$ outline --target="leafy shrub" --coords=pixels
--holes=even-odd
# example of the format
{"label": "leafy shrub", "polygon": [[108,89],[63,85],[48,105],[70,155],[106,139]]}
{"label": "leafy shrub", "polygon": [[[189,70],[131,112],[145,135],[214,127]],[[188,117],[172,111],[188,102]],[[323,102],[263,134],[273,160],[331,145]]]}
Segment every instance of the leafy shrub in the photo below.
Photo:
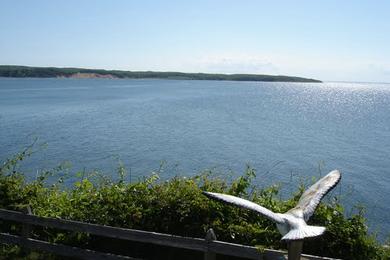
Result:
{"label": "leafy shrub", "polygon": [[[0,169],[0,208],[17,210],[26,205],[31,205],[34,214],[41,216],[68,219],[113,226],[203,238],[208,228],[213,228],[219,240],[262,247],[279,249],[287,246],[280,240],[281,236],[272,222],[252,212],[212,201],[202,195],[202,190],[227,193],[254,201],[276,212],[284,212],[294,206],[303,190],[303,185],[289,200],[283,201],[278,196],[279,189],[276,185],[260,190],[251,184],[256,175],[254,169],[248,167],[243,175],[229,183],[206,172],[190,178],[177,177],[164,181],[160,181],[158,173],[154,173],[148,177],[133,183],[125,183],[123,167],[119,169],[119,180],[115,181],[92,173],[82,177],[71,187],[63,186],[61,177],[57,182],[47,182],[47,176],[54,175],[49,171],[42,174],[32,181],[27,181],[17,165],[26,156],[32,153],[27,149],[6,161]],[[365,223],[364,212],[362,208],[350,216],[346,216],[342,207],[335,198],[328,204],[321,203],[311,219],[310,224],[326,226],[328,231],[322,237],[306,241],[304,245],[304,253],[348,259],[388,259],[390,251],[379,244],[373,236],[369,235]],[[33,235],[38,238],[73,245],[94,247],[94,239],[85,234],[41,228],[35,228]],[[2,246],[1,251],[2,256],[17,256],[21,251],[9,246]],[[13,233],[13,224],[3,223],[0,230]]]}

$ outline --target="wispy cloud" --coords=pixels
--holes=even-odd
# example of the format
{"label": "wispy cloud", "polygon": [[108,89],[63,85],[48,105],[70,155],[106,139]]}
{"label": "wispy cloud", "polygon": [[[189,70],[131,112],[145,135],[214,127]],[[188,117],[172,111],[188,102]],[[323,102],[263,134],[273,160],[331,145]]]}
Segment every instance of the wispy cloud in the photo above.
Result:
{"label": "wispy cloud", "polygon": [[192,63],[192,67],[196,68],[200,71],[206,71],[212,73],[242,73],[265,74],[278,74],[279,70],[277,66],[273,63],[266,59],[262,57],[244,54],[220,54],[216,55],[210,55],[204,56],[195,61],[191,62]]}

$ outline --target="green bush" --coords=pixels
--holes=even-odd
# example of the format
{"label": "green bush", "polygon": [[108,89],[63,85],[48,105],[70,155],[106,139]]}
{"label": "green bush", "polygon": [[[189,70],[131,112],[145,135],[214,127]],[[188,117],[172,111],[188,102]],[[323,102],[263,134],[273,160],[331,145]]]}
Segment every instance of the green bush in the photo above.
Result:
{"label": "green bush", "polygon": [[[256,202],[276,212],[284,212],[294,206],[303,190],[303,185],[289,200],[283,201],[278,195],[279,189],[276,185],[261,190],[253,186],[251,181],[256,177],[254,169],[248,167],[242,176],[230,182],[221,179],[208,172],[191,177],[175,177],[169,180],[161,181],[157,172],[148,177],[133,183],[124,182],[125,170],[120,166],[118,180],[114,181],[94,173],[84,175],[70,187],[65,186],[62,179],[48,181],[48,177],[58,171],[47,171],[39,175],[32,181],[26,181],[25,175],[19,170],[18,163],[32,152],[27,149],[4,162],[0,170],[0,208],[17,210],[26,205],[30,205],[35,215],[75,220],[92,223],[203,238],[208,228],[213,228],[219,240],[268,248],[280,249],[287,246],[280,240],[281,236],[272,222],[252,212],[210,200],[201,194],[203,190],[233,194]],[[305,241],[304,253],[348,259],[389,259],[390,251],[381,246],[367,230],[363,210],[359,210],[351,216],[346,216],[342,207],[335,198],[326,204],[321,203],[311,219],[310,224],[326,226],[328,231],[320,238]],[[68,232],[37,227],[32,235],[38,238],[73,245],[94,247],[94,239],[86,234]],[[21,252],[11,246],[2,246],[1,253],[4,257],[15,257]],[[15,227],[11,224],[3,223],[0,228],[4,232],[15,232]]]}

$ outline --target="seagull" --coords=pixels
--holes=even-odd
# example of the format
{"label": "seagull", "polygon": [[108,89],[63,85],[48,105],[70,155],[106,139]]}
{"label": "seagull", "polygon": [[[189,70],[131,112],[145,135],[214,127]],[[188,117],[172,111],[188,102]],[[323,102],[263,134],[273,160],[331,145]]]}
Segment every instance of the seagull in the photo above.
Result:
{"label": "seagull", "polygon": [[301,240],[305,238],[320,236],[325,232],[326,227],[306,225],[306,223],[313,214],[316,208],[323,197],[338,184],[341,178],[341,173],[337,170],[333,170],[314,184],[302,194],[296,206],[285,213],[275,213],[253,202],[237,197],[230,195],[203,191],[203,194],[212,199],[235,205],[236,206],[254,211],[260,215],[261,215],[276,223],[278,229],[282,236],[282,240],[290,241],[293,240]]}

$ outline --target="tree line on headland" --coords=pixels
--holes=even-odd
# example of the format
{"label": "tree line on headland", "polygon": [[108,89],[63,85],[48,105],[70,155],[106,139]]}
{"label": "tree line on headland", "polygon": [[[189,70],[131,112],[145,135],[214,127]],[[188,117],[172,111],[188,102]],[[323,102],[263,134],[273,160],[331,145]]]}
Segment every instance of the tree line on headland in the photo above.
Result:
{"label": "tree line on headland", "polygon": [[0,77],[14,77],[23,78],[27,77],[36,78],[86,78],[116,78],[143,79],[147,78],[152,79],[171,79],[194,80],[218,80],[241,81],[256,81],[279,82],[322,82],[318,80],[300,77],[277,75],[244,74],[221,74],[199,73],[167,72],[143,71],[132,71],[112,70],[94,69],[72,68],[42,67],[16,66],[10,65],[0,65]]}

